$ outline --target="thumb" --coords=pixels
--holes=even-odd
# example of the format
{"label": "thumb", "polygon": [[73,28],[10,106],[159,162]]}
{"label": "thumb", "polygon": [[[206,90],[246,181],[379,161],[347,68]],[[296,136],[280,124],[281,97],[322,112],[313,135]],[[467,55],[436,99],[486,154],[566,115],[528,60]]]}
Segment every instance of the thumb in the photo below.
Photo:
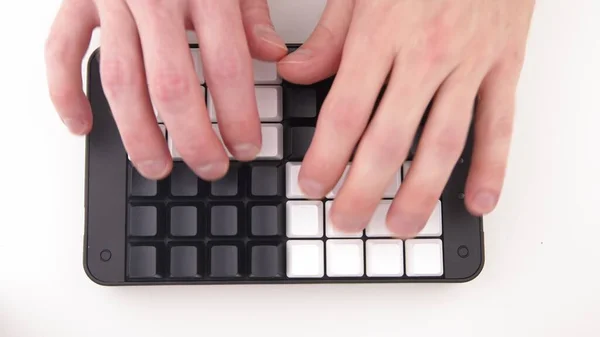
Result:
{"label": "thumb", "polygon": [[351,22],[354,5],[354,0],[329,0],[320,21],[311,35],[305,43],[298,49],[281,60],[278,65],[278,71],[283,78],[290,82],[300,84],[311,84],[325,79],[334,75],[338,69],[341,59],[345,39]]}
{"label": "thumb", "polygon": [[277,34],[273,26],[268,5],[267,0],[241,0],[240,3],[246,35],[251,53],[253,57],[265,61],[277,61],[286,55],[288,51],[283,39]]}

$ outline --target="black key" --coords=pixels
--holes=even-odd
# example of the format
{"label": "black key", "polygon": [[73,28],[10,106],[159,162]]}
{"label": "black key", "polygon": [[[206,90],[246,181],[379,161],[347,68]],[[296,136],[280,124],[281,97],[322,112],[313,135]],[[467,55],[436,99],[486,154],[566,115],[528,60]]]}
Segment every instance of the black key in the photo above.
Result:
{"label": "black key", "polygon": [[236,206],[228,205],[222,205],[218,206],[213,206],[211,210],[211,234],[214,236],[234,236],[238,234],[238,209]]}
{"label": "black key", "polygon": [[257,205],[251,208],[251,232],[253,236],[278,236],[283,235],[282,231],[283,223],[282,206],[272,205]]}
{"label": "black key", "polygon": [[298,161],[303,160],[306,153],[308,149],[311,144],[315,131],[315,127],[294,127],[289,130],[287,143],[289,160]]}
{"label": "black key", "polygon": [[170,213],[170,227],[171,235],[184,237],[195,236],[198,234],[198,212],[196,207],[192,206],[177,206],[171,208]]}
{"label": "black key", "polygon": [[252,195],[257,196],[276,196],[281,194],[281,180],[279,175],[280,169],[274,166],[255,166],[252,168],[251,179],[251,191]]}
{"label": "black key", "polygon": [[238,175],[239,169],[236,165],[231,165],[226,175],[222,178],[218,180],[213,182],[211,186],[211,194],[215,196],[236,196],[238,193]]}
{"label": "black key", "polygon": [[282,277],[284,274],[283,270],[284,266],[283,262],[284,258],[283,248],[272,245],[260,245],[251,247],[251,277],[263,278],[276,277]]}
{"label": "black key", "polygon": [[173,167],[171,175],[171,194],[174,196],[196,196],[198,193],[198,178],[192,170],[183,163],[176,163]]}
{"label": "black key", "polygon": [[171,248],[170,253],[170,273],[171,277],[178,277],[182,278],[187,277],[196,277],[200,275],[198,264],[198,252],[197,247],[191,246],[176,246]]}
{"label": "black key", "polygon": [[157,181],[147,179],[140,174],[135,168],[130,168],[130,194],[133,196],[155,196],[157,193]]}
{"label": "black key", "polygon": [[156,207],[152,206],[135,206],[130,208],[129,215],[129,235],[132,236],[146,237],[153,236],[157,235],[157,229],[158,227],[157,222],[158,220]]}
{"label": "black key", "polygon": [[132,278],[148,278],[157,276],[157,251],[155,247],[151,246],[134,246],[129,249],[129,254],[128,275]]}
{"label": "black key", "polygon": [[283,95],[284,97],[284,118],[315,118],[317,115],[317,94],[315,89],[308,87],[284,87]]}
{"label": "black key", "polygon": [[239,270],[238,247],[234,245],[223,245],[221,246],[213,246],[211,249],[211,258],[210,277],[235,277],[239,275]]}

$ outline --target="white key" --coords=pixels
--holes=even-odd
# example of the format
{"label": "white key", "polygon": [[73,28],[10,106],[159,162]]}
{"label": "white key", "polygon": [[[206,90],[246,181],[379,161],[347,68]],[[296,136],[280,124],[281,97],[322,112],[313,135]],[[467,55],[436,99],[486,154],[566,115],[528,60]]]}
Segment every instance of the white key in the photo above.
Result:
{"label": "white key", "polygon": [[303,192],[300,188],[298,182],[298,178],[301,167],[301,162],[288,162],[286,165],[286,195],[288,199],[310,199]]}
{"label": "white key", "polygon": [[[394,198],[401,184],[401,170],[398,170],[394,175],[388,187],[384,193],[383,198]],[[350,165],[347,165],[345,169],[333,190],[328,193],[326,197],[329,199],[334,199],[338,194],[340,190],[346,179],[350,169]]]}
{"label": "white key", "polygon": [[442,235],[442,212],[441,201],[438,200],[436,206],[424,228],[418,235],[420,237],[438,237]]}
{"label": "white key", "polygon": [[428,277],[443,276],[443,245],[441,239],[415,239],[406,241],[406,275],[410,277]]}
{"label": "white key", "polygon": [[289,240],[286,245],[286,262],[287,276],[290,278],[319,278],[324,276],[324,245],[322,240]]}
{"label": "white key", "polygon": [[333,199],[336,197],[340,190],[347,177],[348,173],[350,169],[350,165],[348,163],[345,168],[342,174],[342,175],[335,186],[334,186],[333,190],[328,193],[326,197],[329,199]]}
{"label": "white key", "polygon": [[197,76],[200,82],[200,84],[204,84],[205,80],[203,70],[202,62],[199,50],[198,48],[192,48],[191,51],[194,67]]}
{"label": "white key", "polygon": [[403,241],[394,239],[383,239],[379,240],[368,240],[366,243],[366,256],[367,276],[372,277],[400,277],[404,275]]}
{"label": "white key", "polygon": [[260,120],[263,122],[281,122],[283,119],[283,105],[282,86],[264,86],[255,88],[257,104]]}
{"label": "white key", "polygon": [[369,237],[390,237],[394,236],[387,227],[386,222],[386,217],[392,202],[393,201],[387,200],[382,200],[378,205],[375,210],[366,228],[366,235]]}
{"label": "white key", "polygon": [[276,63],[260,61],[261,60],[253,60],[254,76],[254,84],[280,84],[282,81],[277,71],[277,67]]}
{"label": "white key", "polygon": [[411,161],[408,161],[403,164],[403,180],[407,178],[406,177],[410,168],[412,163]]}
{"label": "white key", "polygon": [[[258,160],[279,160],[283,158],[283,126],[280,124],[261,124],[262,143],[262,147],[256,158]],[[218,124],[212,124],[213,129],[223,144],[223,141]],[[230,151],[225,147],[226,152],[230,159],[234,158]]]}
{"label": "white key", "polygon": [[182,159],[182,157],[178,150],[176,148],[173,142],[173,140],[169,135],[168,140],[168,147],[173,160],[176,161],[181,161]]}
{"label": "white key", "polygon": [[326,217],[326,236],[329,238],[351,238],[362,237],[363,233],[362,231],[356,232],[344,232],[339,230],[334,227],[329,217],[330,209],[334,201],[328,201],[325,203]]}
{"label": "white key", "polygon": [[323,203],[320,201],[288,201],[286,205],[286,233],[289,238],[321,238],[323,235]]}
{"label": "white key", "polygon": [[327,264],[326,262],[327,274],[330,277],[359,277],[364,275],[364,252],[363,241],[359,239],[348,240],[340,239],[338,240],[327,240],[326,245],[326,254]]}
{"label": "white key", "polygon": [[384,198],[395,198],[402,181],[402,173],[400,168],[394,175],[391,180],[390,183],[384,193]]}
{"label": "white key", "polygon": [[[257,103],[257,107],[259,114],[259,118],[261,122],[281,122],[283,119],[283,108],[282,87],[278,86],[264,86],[262,87],[255,87],[255,91]],[[207,100],[207,104],[210,120],[214,123],[218,121],[215,103],[209,91]]]}

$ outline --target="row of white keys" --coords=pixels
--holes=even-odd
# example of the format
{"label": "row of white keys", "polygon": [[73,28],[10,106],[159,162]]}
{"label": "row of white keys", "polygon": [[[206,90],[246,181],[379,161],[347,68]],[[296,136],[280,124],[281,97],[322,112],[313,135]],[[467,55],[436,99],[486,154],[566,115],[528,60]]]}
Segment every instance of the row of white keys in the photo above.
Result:
{"label": "row of white keys", "polygon": [[[257,60],[253,60],[254,84],[281,84],[282,80],[280,76],[277,71],[277,67],[276,63]],[[191,51],[194,67],[198,77],[202,84],[206,83],[205,82],[204,72],[200,52],[198,48],[192,48]]]}
{"label": "row of white keys", "polygon": [[[384,192],[383,198],[394,198],[400,187],[402,180],[402,174],[401,170],[398,170],[391,179],[390,183],[387,188]],[[346,180],[351,166],[349,163],[344,170],[342,175],[333,189],[325,196],[329,199],[335,199],[339,193],[342,186]]]}
{"label": "row of white keys", "polygon": [[396,239],[366,240],[366,248],[361,239],[329,239],[324,245],[322,240],[291,240],[287,242],[287,276],[291,278],[319,278],[325,275],[332,277],[362,277],[365,273],[369,277],[402,277],[405,273],[409,277],[435,277],[442,276],[444,272],[443,261],[443,242],[439,239],[412,239],[405,242]]}
{"label": "row of white keys", "polygon": [[[386,222],[387,214],[393,201],[389,200],[382,200],[377,206],[373,215],[365,231],[367,237],[394,237],[393,233],[388,228]],[[442,235],[442,214],[441,201],[438,201],[425,226],[416,237],[438,237]]]}
{"label": "row of white keys", "polygon": [[[281,160],[283,157],[283,126],[280,124],[261,124],[262,143],[262,147],[256,158],[258,160]],[[181,154],[177,149],[172,140],[172,138],[168,137],[168,144],[171,155],[174,160],[182,160]],[[223,140],[217,124],[213,124],[213,129],[223,144]],[[226,152],[230,159],[235,158],[225,146]]]}
{"label": "row of white keys", "polygon": [[[258,113],[261,122],[281,122],[283,119],[283,109],[282,86],[255,86]],[[208,110],[210,118],[213,123],[218,121],[215,103],[209,91],[207,101]]]}

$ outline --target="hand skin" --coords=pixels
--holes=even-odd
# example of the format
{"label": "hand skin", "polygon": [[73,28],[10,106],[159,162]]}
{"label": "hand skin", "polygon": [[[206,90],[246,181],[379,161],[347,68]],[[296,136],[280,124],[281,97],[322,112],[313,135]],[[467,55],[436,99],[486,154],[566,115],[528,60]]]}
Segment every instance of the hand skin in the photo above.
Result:
{"label": "hand skin", "polygon": [[[223,176],[229,167],[226,153],[213,132],[196,80],[184,30],[193,27],[198,33],[206,79],[216,102],[219,121],[227,148],[241,161],[252,160],[262,145],[251,73],[251,56],[267,61],[278,61],[279,74],[292,83],[311,84],[336,74],[336,79],[321,111],[314,140],[303,163],[299,183],[305,193],[314,198],[324,197],[339,180],[353,150],[357,150],[351,170],[331,210],[331,220],[340,230],[355,231],[365,227],[392,177],[405,160],[419,123],[428,104],[433,100],[433,105],[412,166],[388,213],[387,225],[400,238],[412,238],[424,227],[463,149],[470,121],[475,120],[475,146],[465,193],[466,206],[475,215],[487,214],[495,208],[502,188],[512,133],[515,93],[523,61],[535,0],[329,0],[320,22],[302,48],[288,56],[283,41],[273,30],[265,0],[174,0],[170,1],[116,0],[64,0],[45,47],[50,95],[58,113],[71,132],[86,135],[92,127],[91,111],[81,87],[80,68],[93,28],[102,27],[101,74],[104,88],[127,151],[141,173],[152,180],[169,175],[173,163],[154,118],[150,101],[154,102],[186,163],[203,179],[214,180]],[[384,82],[388,87],[372,121],[367,123]],[[472,117],[473,103],[478,97],[477,112]]]}
{"label": "hand skin", "polygon": [[64,0],[47,39],[45,55],[50,96],[60,117],[71,132],[78,135],[88,134],[92,127],[92,112],[82,88],[81,63],[89,45],[92,32],[96,27],[101,27],[101,77],[104,89],[125,147],[132,161],[141,174],[151,179],[162,179],[170,173],[173,161],[154,117],[151,101],[155,105],[184,161],[199,176],[207,180],[219,179],[227,173],[229,162],[225,149],[212,129],[202,93],[194,68],[185,29],[193,29],[197,32],[206,81],[215,102],[219,127],[226,146],[238,160],[247,161],[254,159],[262,145],[252,71],[252,57],[266,61],[278,61],[288,53],[283,40],[275,33],[269,14],[267,0]]}
{"label": "hand skin", "polygon": [[[464,147],[470,123],[474,117],[475,145],[465,193],[466,208],[474,215],[488,214],[496,207],[503,185],[512,132],[516,88],[524,60],[527,38],[535,0],[329,0],[320,22],[312,35],[301,48],[279,62],[279,72],[288,81],[299,83],[312,83],[336,74],[336,79],[321,111],[313,141],[303,163],[299,178],[300,186],[309,197],[322,198],[336,185],[356,146],[356,153],[348,176],[332,206],[329,220],[342,231],[358,231],[366,227],[387,186],[406,158],[418,125],[429,103],[434,101],[410,170],[391,206],[386,219],[388,228],[399,238],[413,238],[422,230],[433,210]],[[386,92],[372,120],[368,123],[378,95],[384,83],[388,83]],[[478,98],[477,111],[472,115],[475,99]]]}

